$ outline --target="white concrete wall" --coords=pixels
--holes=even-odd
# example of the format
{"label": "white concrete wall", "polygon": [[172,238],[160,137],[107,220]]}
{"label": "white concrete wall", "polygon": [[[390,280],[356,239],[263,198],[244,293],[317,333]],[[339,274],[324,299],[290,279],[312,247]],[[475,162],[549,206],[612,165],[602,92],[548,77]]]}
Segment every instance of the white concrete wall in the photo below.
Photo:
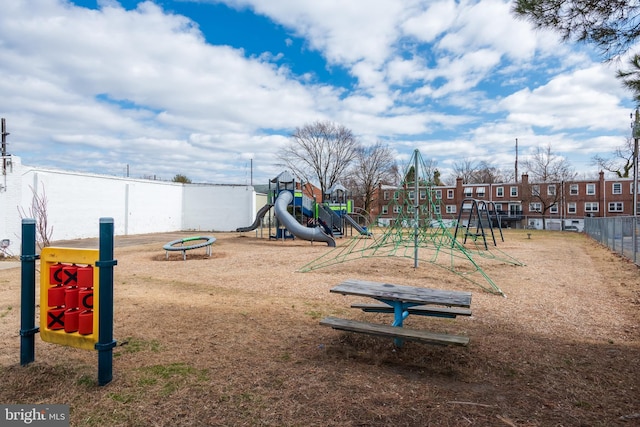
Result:
{"label": "white concrete wall", "polygon": [[256,204],[255,192],[252,186],[236,185],[237,186],[223,185],[191,184],[184,187],[182,230],[234,231],[238,228],[251,224],[255,218]]}
{"label": "white concrete wall", "polygon": [[99,217],[113,217],[115,235],[124,235],[187,230],[231,231],[251,223],[256,211],[256,198],[253,186],[189,184],[134,179],[29,167],[22,165],[18,157],[12,156],[12,165],[5,176],[0,176],[0,239],[8,238],[12,241],[11,252],[15,254],[19,253],[21,230],[20,207],[29,218],[34,191],[48,200],[46,204],[48,222],[53,232],[51,241],[93,237],[97,237],[99,233]]}
{"label": "white concrete wall", "polygon": [[181,230],[184,183],[132,181],[127,183],[125,189],[127,193],[124,199],[128,203],[124,210],[127,214],[125,221],[125,234],[141,234],[162,231],[170,231]]}

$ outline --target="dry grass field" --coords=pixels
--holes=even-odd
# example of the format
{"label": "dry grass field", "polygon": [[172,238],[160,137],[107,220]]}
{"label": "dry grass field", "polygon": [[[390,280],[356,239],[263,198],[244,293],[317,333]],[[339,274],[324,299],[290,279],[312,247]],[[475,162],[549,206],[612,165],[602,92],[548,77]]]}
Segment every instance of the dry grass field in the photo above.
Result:
{"label": "dry grass field", "polygon": [[[19,365],[20,293],[20,268],[0,269],[0,403],[70,404],[72,426],[640,426],[640,275],[637,267],[578,233],[531,231],[508,230],[498,248],[526,265],[518,266],[480,259],[479,264],[508,297],[493,295],[454,274],[424,262],[416,269],[408,258],[366,258],[304,273],[296,270],[330,250],[326,245],[299,240],[282,242],[256,238],[256,233],[212,233],[217,239],[209,259],[202,249],[189,252],[186,262],[175,252],[167,261],[161,246],[173,239],[194,234],[182,233],[116,238],[115,301],[114,381],[103,387],[97,386],[97,353],[46,343],[36,337],[36,362],[24,367]],[[389,315],[364,313],[348,307],[359,298],[330,293],[329,289],[348,278],[472,292],[472,317],[452,320],[410,316],[405,323],[407,327],[469,336],[468,347],[443,347],[410,342],[397,349],[391,339],[337,331],[318,324],[325,315],[390,323]],[[64,245],[97,247],[96,241],[80,241]]]}

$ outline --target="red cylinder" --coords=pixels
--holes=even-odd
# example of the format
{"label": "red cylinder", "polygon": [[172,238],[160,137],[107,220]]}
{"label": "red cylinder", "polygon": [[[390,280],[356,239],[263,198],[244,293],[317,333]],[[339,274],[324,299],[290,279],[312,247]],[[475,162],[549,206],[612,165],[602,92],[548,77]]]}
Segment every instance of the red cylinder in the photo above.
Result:
{"label": "red cylinder", "polygon": [[67,287],[65,291],[65,308],[68,309],[78,308],[78,299],[79,291],[77,287]]}
{"label": "red cylinder", "polygon": [[69,286],[77,286],[77,266],[73,265],[65,265],[62,269],[61,277],[63,278],[63,284]]}
{"label": "red cylinder", "polygon": [[81,310],[93,310],[93,289],[79,289],[78,305]]}
{"label": "red cylinder", "polygon": [[64,328],[65,332],[69,333],[78,331],[79,325],[79,315],[80,311],[76,308],[74,309],[70,309],[65,311],[64,316]]}
{"label": "red cylinder", "polygon": [[47,311],[47,325],[48,329],[55,330],[59,330],[64,328],[65,324],[65,308],[54,308],[56,309],[51,309]]}
{"label": "red cylinder", "polygon": [[61,284],[63,283],[62,272],[63,265],[59,263],[50,266],[49,271],[49,283],[52,285],[57,284]]}
{"label": "red cylinder", "polygon": [[65,293],[66,287],[58,285],[59,286],[54,286],[49,288],[47,298],[48,296],[48,307],[62,307],[65,303]]}
{"label": "red cylinder", "polygon": [[78,287],[83,288],[89,288],[93,287],[93,269],[90,265],[85,267],[77,267],[77,283]]}
{"label": "red cylinder", "polygon": [[79,325],[78,330],[79,334],[83,335],[87,335],[93,333],[93,311],[89,310],[84,311],[80,312],[79,317]]}

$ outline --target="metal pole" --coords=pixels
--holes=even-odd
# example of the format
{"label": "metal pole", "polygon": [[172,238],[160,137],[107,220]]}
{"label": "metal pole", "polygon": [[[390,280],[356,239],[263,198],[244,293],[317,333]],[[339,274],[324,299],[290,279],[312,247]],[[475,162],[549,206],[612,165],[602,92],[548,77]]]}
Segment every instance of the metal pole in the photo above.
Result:
{"label": "metal pole", "polygon": [[39,328],[35,326],[35,277],[36,261],[39,257],[36,253],[36,223],[35,219],[26,218],[22,220],[22,240],[21,263],[21,322],[20,335],[21,339],[20,354],[20,362],[23,366],[35,360],[35,354],[34,335],[39,332]]}
{"label": "metal pole", "polygon": [[633,206],[634,228],[633,238],[634,254],[634,264],[636,261],[635,249],[637,245],[637,205],[638,183],[638,144],[640,136],[640,114],[637,108],[635,114],[635,118],[633,126],[634,147],[633,158],[634,165],[633,167],[634,173],[633,196]]}
{"label": "metal pole", "polygon": [[101,386],[108,384],[112,379],[113,349],[117,343],[113,338],[113,268],[118,262],[113,258],[114,254],[114,223],[113,218],[100,218],[99,261],[96,262],[96,266],[99,267],[99,322],[98,342],[94,345],[98,353],[98,384]]}
{"label": "metal pole", "polygon": [[419,180],[418,163],[418,159],[419,151],[416,149],[414,152],[414,194],[414,268],[418,268],[418,263],[419,251],[418,247],[419,219]]}

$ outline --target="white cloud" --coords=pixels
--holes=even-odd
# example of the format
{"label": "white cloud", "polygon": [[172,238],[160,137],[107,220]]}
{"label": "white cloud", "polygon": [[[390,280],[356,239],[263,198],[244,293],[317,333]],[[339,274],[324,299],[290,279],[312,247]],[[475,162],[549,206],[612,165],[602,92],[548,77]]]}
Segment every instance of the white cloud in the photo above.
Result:
{"label": "white cloud", "polygon": [[607,130],[618,126],[621,130],[628,126],[628,110],[621,105],[622,91],[609,69],[604,65],[595,65],[589,68],[559,75],[552,79],[546,84],[532,90],[527,88],[510,95],[500,102],[500,106],[509,112],[509,120],[515,122],[546,128],[556,131],[561,131],[579,128],[594,130]]}
{"label": "white cloud", "polygon": [[430,43],[436,40],[436,38],[449,29],[455,21],[457,13],[456,6],[456,2],[452,0],[444,0],[427,4],[424,11],[408,18],[402,25],[403,32],[407,35],[414,37],[422,42]]}
{"label": "white cloud", "polygon": [[297,0],[272,0],[268,1],[250,0],[223,0],[227,5],[238,7],[248,7],[294,30],[297,35],[306,39],[311,47],[324,53],[329,63],[350,65],[365,59],[379,66],[390,56],[391,46],[397,37],[397,25],[413,8],[416,1],[374,0],[329,0],[309,2],[301,2]]}
{"label": "white cloud", "polygon": [[[507,0],[369,0],[302,2],[295,0],[228,0],[224,2],[236,8],[249,8],[284,26],[332,64],[341,65],[356,81],[354,87],[342,88],[319,82],[312,68],[295,76],[287,66],[286,51],[271,50],[250,57],[245,50],[207,43],[197,23],[150,2],[141,2],[135,10],[126,10],[114,1],[100,1],[100,11],[77,7],[63,0],[7,1],[0,16],[0,44],[2,48],[0,91],[11,131],[10,148],[30,160],[78,168],[98,167],[120,174],[126,164],[135,164],[140,174],[166,173],[165,179],[189,171],[195,179],[245,179],[247,159],[255,159],[256,170],[275,177],[278,151],[293,128],[317,120],[335,120],[352,129],[365,141],[386,140],[395,146],[399,160],[419,146],[444,160],[472,153],[480,158],[488,157],[504,144],[507,152],[515,137],[526,139],[527,146],[552,140],[566,151],[593,152],[592,143],[608,149],[618,131],[628,132],[627,95],[613,76],[613,68],[593,63],[586,53],[558,43],[556,34],[532,31],[527,23],[512,18]],[[70,153],[93,159],[79,164]],[[54,143],[57,151],[41,157]],[[509,157],[499,149],[493,158]],[[283,44],[293,46],[290,37]]]}

